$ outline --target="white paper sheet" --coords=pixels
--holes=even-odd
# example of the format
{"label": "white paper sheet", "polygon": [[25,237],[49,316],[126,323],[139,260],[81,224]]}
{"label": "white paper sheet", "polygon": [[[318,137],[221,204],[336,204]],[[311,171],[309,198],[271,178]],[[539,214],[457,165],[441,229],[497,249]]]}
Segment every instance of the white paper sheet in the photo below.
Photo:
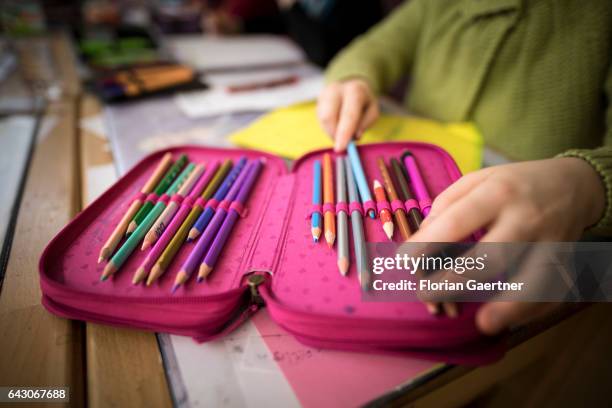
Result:
{"label": "white paper sheet", "polygon": [[179,94],[175,100],[182,112],[189,117],[198,117],[213,116],[233,112],[243,112],[264,111],[315,99],[324,85],[322,75],[305,78],[301,78],[297,83],[279,87],[262,89],[245,92],[233,93],[226,91],[224,87],[214,87],[208,90]]}
{"label": "white paper sheet", "polygon": [[305,60],[303,52],[286,37],[269,35],[227,36],[223,37],[204,35],[179,35],[166,37],[165,44],[170,52],[178,61],[191,66],[198,70],[241,69],[257,67],[283,65],[300,63]]}

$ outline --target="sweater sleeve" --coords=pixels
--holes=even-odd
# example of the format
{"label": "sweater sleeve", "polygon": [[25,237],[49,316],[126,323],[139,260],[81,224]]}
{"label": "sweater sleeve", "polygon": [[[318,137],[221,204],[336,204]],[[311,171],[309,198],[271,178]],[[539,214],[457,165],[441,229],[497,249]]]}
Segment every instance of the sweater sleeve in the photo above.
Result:
{"label": "sweater sleeve", "polygon": [[612,236],[612,64],[609,69],[605,85],[605,91],[607,103],[606,112],[606,131],[604,138],[603,146],[595,149],[573,149],[565,152],[560,155],[562,157],[575,157],[580,158],[588,162],[598,173],[604,185],[605,189],[606,204],[604,214],[598,223],[591,227],[588,232],[598,235],[608,236]]}
{"label": "sweater sleeve", "polygon": [[326,73],[326,80],[329,82],[342,80],[353,77],[359,77],[365,79],[376,93],[380,93],[395,84],[410,68],[414,59],[419,34],[425,13],[424,8],[424,1],[420,0],[407,1],[388,17],[369,31],[355,40],[336,57],[330,64]]}

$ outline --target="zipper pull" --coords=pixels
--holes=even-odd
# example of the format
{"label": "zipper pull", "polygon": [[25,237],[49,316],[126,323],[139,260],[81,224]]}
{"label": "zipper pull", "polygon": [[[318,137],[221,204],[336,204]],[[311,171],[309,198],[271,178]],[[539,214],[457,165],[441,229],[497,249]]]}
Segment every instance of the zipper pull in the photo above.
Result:
{"label": "zipper pull", "polygon": [[247,278],[247,283],[250,288],[251,298],[251,302],[256,305],[260,306],[264,306],[264,301],[260,294],[258,290],[258,286],[265,282],[265,276],[258,274],[253,274]]}

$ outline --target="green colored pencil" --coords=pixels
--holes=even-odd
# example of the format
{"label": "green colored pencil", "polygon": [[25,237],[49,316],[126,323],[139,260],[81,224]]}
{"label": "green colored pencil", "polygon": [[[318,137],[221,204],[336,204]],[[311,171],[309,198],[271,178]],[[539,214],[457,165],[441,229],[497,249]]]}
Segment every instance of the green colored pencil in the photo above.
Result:
{"label": "green colored pencil", "polygon": [[[156,186],[153,192],[159,196],[166,192],[169,187],[182,168],[184,167],[187,162],[187,156],[183,154],[179,158],[166,173],[160,182]],[[128,227],[126,234],[132,233],[136,228],[145,218],[152,209],[154,205],[151,201],[146,201],[136,214]]]}
{"label": "green colored pencil", "polygon": [[[191,228],[203,211],[202,207],[198,205],[194,205],[190,212],[168,245],[157,260],[156,265],[163,270],[167,269],[176,254],[184,242]],[[220,167],[207,187],[201,195],[202,198],[207,200],[212,197],[212,196],[232,168],[232,164],[231,160],[226,160],[221,167]]]}
{"label": "green colored pencil", "polygon": [[[106,266],[100,279],[103,281],[112,275],[120,268],[137,246],[155,221],[166,207],[166,202],[158,201],[144,219],[110,260]],[[182,184],[188,177],[195,167],[195,163],[190,163],[181,173],[172,184],[164,193],[168,195],[172,195],[176,193]]]}

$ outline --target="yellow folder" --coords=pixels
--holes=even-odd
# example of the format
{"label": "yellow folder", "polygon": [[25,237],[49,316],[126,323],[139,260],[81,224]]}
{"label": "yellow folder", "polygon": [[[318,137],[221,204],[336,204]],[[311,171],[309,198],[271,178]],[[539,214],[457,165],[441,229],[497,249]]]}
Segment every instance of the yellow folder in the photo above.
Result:
{"label": "yellow folder", "polygon": [[[265,115],[247,127],[231,135],[230,139],[235,145],[265,151],[291,159],[295,159],[310,151],[333,146],[332,142],[320,126],[316,114],[315,103],[305,103],[275,110]],[[483,142],[481,136],[474,125],[470,123],[441,123],[412,116],[387,115],[383,114],[372,127],[365,132],[359,143],[371,143],[389,141],[419,141],[439,145],[451,154],[463,173],[473,171],[481,167]]]}

